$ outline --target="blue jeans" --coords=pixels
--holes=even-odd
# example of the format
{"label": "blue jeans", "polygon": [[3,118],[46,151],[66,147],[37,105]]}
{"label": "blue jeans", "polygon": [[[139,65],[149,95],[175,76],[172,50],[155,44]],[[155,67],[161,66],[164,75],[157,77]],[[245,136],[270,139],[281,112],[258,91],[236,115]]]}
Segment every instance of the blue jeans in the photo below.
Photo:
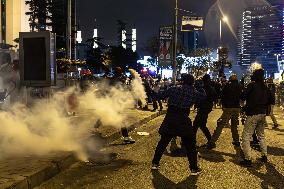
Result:
{"label": "blue jeans", "polygon": [[245,159],[250,160],[251,158],[251,151],[250,142],[253,134],[256,129],[256,134],[260,144],[261,154],[266,156],[267,154],[267,148],[264,131],[265,128],[267,123],[265,117],[267,116],[264,114],[257,114],[259,115],[248,116],[245,123],[242,135],[242,142],[241,144]]}

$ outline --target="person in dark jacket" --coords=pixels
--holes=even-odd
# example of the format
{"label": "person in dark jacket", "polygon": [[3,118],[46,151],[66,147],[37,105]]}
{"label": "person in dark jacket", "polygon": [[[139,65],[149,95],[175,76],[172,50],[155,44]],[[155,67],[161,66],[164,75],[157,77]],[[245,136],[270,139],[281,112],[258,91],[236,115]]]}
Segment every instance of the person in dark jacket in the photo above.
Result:
{"label": "person in dark jacket", "polygon": [[273,82],[273,78],[268,78],[266,83],[267,85],[267,86],[271,92],[272,96],[272,104],[270,105],[270,109],[269,116],[270,116],[272,120],[274,125],[273,127],[276,128],[279,126],[277,122],[276,117],[275,117],[273,109],[275,104],[275,99],[276,87],[274,83]]}
{"label": "person in dark jacket", "polygon": [[241,87],[238,83],[237,75],[234,74],[230,76],[229,81],[223,88],[221,95],[222,108],[223,112],[221,116],[217,121],[217,126],[212,136],[212,137],[211,141],[207,144],[207,148],[212,149],[216,147],[216,143],[220,136],[224,127],[229,124],[230,119],[231,121],[231,131],[233,140],[232,144],[237,147],[239,147],[240,146],[238,130],[238,119],[240,111],[240,101]]}
{"label": "person in dark jacket", "polygon": [[200,128],[206,137],[208,142],[208,144],[211,140],[211,135],[209,130],[206,125],[207,123],[208,116],[209,114],[212,110],[214,102],[217,98],[217,94],[213,86],[212,85],[210,75],[206,74],[205,74],[202,79],[203,85],[203,89],[205,90],[206,94],[207,97],[199,103],[197,105],[197,113],[193,123],[193,125],[195,136],[199,127]]}
{"label": "person in dark jacket", "polygon": [[189,74],[183,74],[182,77],[182,85],[180,86],[172,87],[165,91],[160,94],[163,98],[168,98],[168,108],[167,113],[160,127],[159,132],[161,138],[156,148],[154,156],[152,162],[152,170],[158,169],[160,160],[166,148],[172,139],[177,136],[181,137],[182,142],[186,149],[191,172],[193,175],[197,175],[201,170],[197,164],[197,159],[196,140],[191,121],[189,117],[190,108],[194,103],[198,103],[206,97],[204,90],[199,92],[193,87],[194,81],[194,77]]}
{"label": "person in dark jacket", "polygon": [[251,151],[250,140],[255,130],[260,144],[261,156],[262,154],[261,161],[263,162],[267,162],[267,147],[264,132],[264,130],[267,124],[266,121],[267,110],[269,106],[273,103],[273,98],[271,92],[264,82],[264,69],[258,69],[253,72],[252,81],[243,92],[241,96],[242,100],[246,102],[246,110],[247,119],[246,119],[242,135],[242,143],[241,145],[243,153],[244,159],[240,163],[245,166],[251,166],[252,163],[251,158]]}

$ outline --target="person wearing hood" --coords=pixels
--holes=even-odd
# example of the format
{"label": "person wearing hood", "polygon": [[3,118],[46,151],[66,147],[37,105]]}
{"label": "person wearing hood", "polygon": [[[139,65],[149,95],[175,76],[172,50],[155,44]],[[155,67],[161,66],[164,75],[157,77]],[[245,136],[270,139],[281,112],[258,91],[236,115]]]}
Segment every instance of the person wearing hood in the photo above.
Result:
{"label": "person wearing hood", "polygon": [[246,105],[246,113],[247,117],[242,134],[242,144],[241,144],[243,155],[243,159],[240,163],[241,165],[249,167],[252,165],[251,156],[251,150],[250,141],[255,130],[260,144],[261,156],[261,161],[265,163],[267,162],[267,146],[264,131],[267,124],[266,121],[266,115],[269,115],[268,109],[273,103],[273,96],[271,92],[264,82],[264,69],[258,69],[253,72],[252,81],[243,92],[240,98],[245,101]]}
{"label": "person wearing hood", "polygon": [[230,82],[226,83],[222,91],[221,96],[222,108],[223,112],[221,116],[217,121],[217,126],[212,136],[211,140],[208,144],[207,142],[207,147],[208,149],[212,149],[216,147],[216,143],[220,136],[224,127],[228,125],[230,120],[231,120],[231,131],[233,140],[232,144],[237,147],[240,147],[239,137],[238,130],[238,125],[239,121],[238,119],[240,112],[240,103],[241,87],[239,83],[238,82],[237,75],[234,74],[230,76],[229,81]]}

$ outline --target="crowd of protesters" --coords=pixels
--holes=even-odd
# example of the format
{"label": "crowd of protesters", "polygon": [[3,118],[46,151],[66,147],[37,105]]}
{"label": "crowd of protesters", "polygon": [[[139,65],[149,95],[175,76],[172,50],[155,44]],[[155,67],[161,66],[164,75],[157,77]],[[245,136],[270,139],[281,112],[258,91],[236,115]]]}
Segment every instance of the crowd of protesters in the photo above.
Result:
{"label": "crowd of protesters", "polygon": [[[194,176],[202,171],[198,166],[196,139],[196,134],[199,127],[202,130],[207,140],[206,144],[199,147],[210,150],[216,147],[216,143],[222,133],[223,128],[230,125],[232,136],[232,145],[241,151],[240,155],[241,157],[240,165],[252,167],[251,148],[251,142],[257,142],[259,145],[259,150],[261,154],[260,162],[267,163],[267,147],[264,132],[265,127],[267,127],[266,116],[271,116],[275,129],[279,126],[273,114],[273,106],[275,103],[275,88],[273,84],[273,80],[269,79],[265,80],[263,69],[257,69],[252,74],[250,83],[246,84],[239,82],[237,77],[234,73],[230,76],[228,81],[222,79],[219,81],[212,81],[209,75],[205,74],[201,79],[195,79],[192,75],[186,74],[182,76],[180,84],[169,88],[160,92],[158,96],[163,99],[168,99],[168,109],[165,117],[160,127],[159,132],[161,138],[157,145],[152,162],[152,170],[159,169],[162,155],[168,145],[173,140],[177,137],[181,137],[182,145],[185,148],[189,163],[189,168]],[[207,126],[208,115],[212,110],[214,106],[218,105],[222,107],[222,114],[218,120],[214,132],[211,134]],[[241,136],[239,136],[239,119],[241,111],[245,115],[244,126]],[[198,110],[192,123],[189,117],[190,112],[193,106]],[[250,141],[253,137],[255,141]]]}
{"label": "crowd of protesters", "polygon": [[[275,105],[278,88],[273,84],[273,79],[269,78],[265,81],[263,69],[257,69],[251,74],[249,83],[245,83],[244,80],[238,81],[237,75],[233,74],[228,79],[222,78],[213,81],[207,73],[200,78],[195,78],[189,74],[182,74],[181,78],[174,86],[169,80],[158,77],[154,79],[148,75],[141,75],[147,99],[146,105],[142,105],[138,100],[137,106],[143,110],[154,111],[165,109],[163,102],[167,102],[167,113],[160,127],[159,132],[161,138],[157,145],[152,162],[152,170],[159,169],[159,164],[163,154],[169,143],[175,144],[176,137],[180,137],[182,142],[182,146],[186,151],[189,163],[189,167],[193,175],[202,172],[198,165],[198,155],[196,143],[196,134],[199,127],[207,139],[207,143],[199,147],[209,150],[214,149],[224,127],[230,127],[232,136],[232,145],[242,151],[240,164],[246,166],[252,166],[251,155],[251,147],[257,146],[261,152],[261,162],[267,162],[267,149],[264,131],[265,127],[267,127],[266,116],[270,116],[276,129],[279,126],[273,112],[273,106]],[[213,109],[218,107],[222,109],[222,113],[217,122],[215,130],[211,134],[207,126],[207,122],[208,116]],[[113,85],[117,83],[124,84],[131,83],[131,79],[125,76],[120,68],[115,68],[113,77],[110,80]],[[125,143],[133,143],[135,142],[128,134],[127,128],[122,127],[121,132]],[[196,115],[193,121],[188,117],[192,109],[196,110]],[[243,122],[244,128],[240,137],[239,133],[240,131],[238,125]],[[149,107],[152,103],[152,108]],[[238,118],[241,118],[241,123]]]}

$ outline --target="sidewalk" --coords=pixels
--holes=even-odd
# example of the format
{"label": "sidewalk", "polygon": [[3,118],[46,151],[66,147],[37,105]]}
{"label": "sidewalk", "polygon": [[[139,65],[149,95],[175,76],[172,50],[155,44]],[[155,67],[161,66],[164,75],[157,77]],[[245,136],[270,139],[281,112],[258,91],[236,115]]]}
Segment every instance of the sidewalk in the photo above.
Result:
{"label": "sidewalk", "polygon": [[[54,176],[71,165],[77,161],[77,160],[72,152],[57,152],[47,155],[49,156],[35,156],[15,157],[7,159],[0,160],[0,189],[10,189],[14,188],[21,189],[30,189],[36,186]],[[141,125],[165,113],[165,111],[161,112],[142,111],[140,110],[133,109],[126,112],[128,118],[127,125],[130,131]],[[97,129],[90,129],[89,136],[81,136],[85,138],[91,137],[100,133],[100,137],[108,143],[112,141],[121,137],[120,131],[121,130],[113,127],[105,127],[103,126]],[[70,118],[75,120],[78,119],[83,119],[87,117],[87,114],[78,115]]]}

